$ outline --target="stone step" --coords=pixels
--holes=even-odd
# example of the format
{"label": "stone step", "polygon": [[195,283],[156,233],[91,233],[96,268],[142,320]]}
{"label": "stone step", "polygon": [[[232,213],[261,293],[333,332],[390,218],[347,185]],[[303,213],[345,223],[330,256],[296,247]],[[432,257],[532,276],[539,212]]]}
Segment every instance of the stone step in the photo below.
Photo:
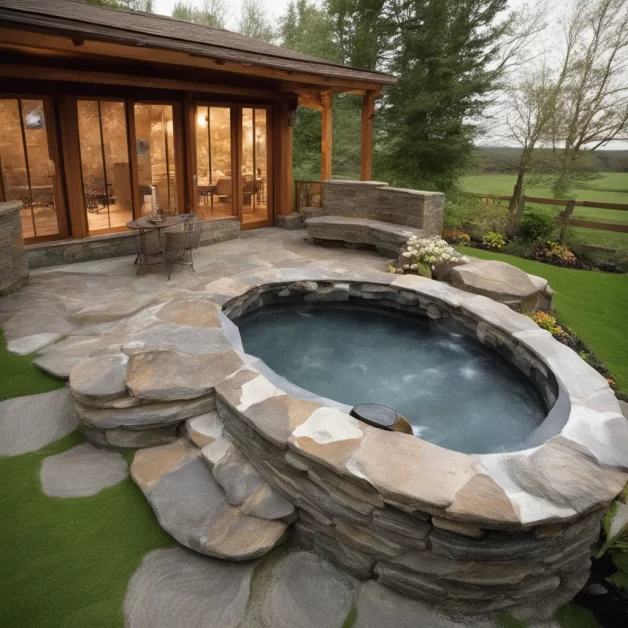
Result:
{"label": "stone step", "polygon": [[230,504],[239,508],[243,513],[270,520],[280,519],[291,516],[294,512],[294,505],[271,487],[257,470],[237,448],[228,437],[220,437],[202,448],[201,457],[211,471],[215,480],[223,489],[227,500]]}
{"label": "stone step", "polygon": [[138,451],[131,467],[131,475],[146,497],[163,529],[181,544],[199,553],[217,558],[240,561],[256,558],[264,555],[281,542],[287,527],[287,523],[250,516],[228,503],[224,492],[200,457],[200,450],[185,437],[172,444]]}

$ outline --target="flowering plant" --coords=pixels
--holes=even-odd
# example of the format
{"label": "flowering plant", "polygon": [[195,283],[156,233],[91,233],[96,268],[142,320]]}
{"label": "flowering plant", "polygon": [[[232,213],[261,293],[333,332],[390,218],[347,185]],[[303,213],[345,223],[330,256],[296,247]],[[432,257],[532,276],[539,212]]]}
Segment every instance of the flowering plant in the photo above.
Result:
{"label": "flowering plant", "polygon": [[442,236],[444,240],[450,244],[456,245],[467,246],[470,244],[471,240],[470,236],[466,233],[460,230],[454,229],[445,229]]}
{"label": "flowering plant", "polygon": [[566,267],[572,267],[576,265],[577,259],[573,253],[568,247],[557,242],[549,242],[537,247],[534,252],[534,259],[538,261]]}
{"label": "flowering plant", "polygon": [[568,332],[560,326],[555,317],[543,311],[537,311],[528,315],[538,326],[545,330],[550,332],[553,337],[562,342],[566,340],[568,336]]}
{"label": "flowering plant", "polygon": [[502,248],[505,244],[505,239],[503,235],[499,233],[495,232],[489,232],[484,235],[483,240],[483,244],[493,249],[498,249]]}
{"label": "flowering plant", "polygon": [[439,237],[421,239],[416,236],[412,236],[407,242],[401,253],[400,260],[402,269],[407,270],[418,271],[422,265],[427,265],[432,271],[435,270],[437,265],[455,265],[469,262],[468,258],[458,253],[446,241]]}

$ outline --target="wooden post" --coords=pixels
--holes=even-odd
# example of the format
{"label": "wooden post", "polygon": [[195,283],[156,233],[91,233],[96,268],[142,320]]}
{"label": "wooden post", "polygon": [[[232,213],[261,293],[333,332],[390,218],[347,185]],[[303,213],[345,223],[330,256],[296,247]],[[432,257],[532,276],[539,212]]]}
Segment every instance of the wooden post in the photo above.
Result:
{"label": "wooden post", "polygon": [[289,125],[289,115],[290,109],[296,107],[296,102],[292,100],[283,100],[274,107],[273,134],[274,139],[273,146],[273,164],[274,194],[275,204],[274,211],[275,215],[289,215],[292,211],[293,176],[292,171],[292,129]]}
{"label": "wooden post", "polygon": [[321,181],[332,179],[332,93],[328,91],[321,94],[323,106],[322,113],[322,124],[321,128],[322,132],[321,157]]}
{"label": "wooden post", "polygon": [[183,106],[183,114],[184,144],[185,150],[184,155],[185,171],[184,169],[185,205],[184,203],[186,213],[198,211],[198,192],[197,169],[196,130],[196,126],[197,122],[196,117],[197,113],[195,104],[190,93],[186,93]]}
{"label": "wooden post", "polygon": [[568,221],[571,217],[575,208],[575,200],[569,200],[566,208],[560,215],[563,219],[560,235],[560,240],[562,244],[565,244],[566,242],[568,230]]}
{"label": "wooden post", "polygon": [[361,126],[361,181],[370,181],[372,178],[372,163],[373,141],[373,130],[374,108],[375,92],[369,90],[363,97],[362,105]]}

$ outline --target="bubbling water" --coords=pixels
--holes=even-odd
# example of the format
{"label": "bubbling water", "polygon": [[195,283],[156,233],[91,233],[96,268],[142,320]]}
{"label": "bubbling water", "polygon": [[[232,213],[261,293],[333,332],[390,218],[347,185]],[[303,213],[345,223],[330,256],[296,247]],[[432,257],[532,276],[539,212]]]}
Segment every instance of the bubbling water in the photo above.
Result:
{"label": "bubbling water", "polygon": [[527,378],[499,354],[444,324],[386,309],[350,304],[313,304],[309,305],[269,305],[245,315],[237,321],[246,352],[260,358],[277,373],[297,385],[321,396],[352,406],[361,403],[376,403],[390,406],[409,420],[416,436],[444,447],[466,453],[489,453],[511,451],[524,447],[525,441],[544,419],[546,411],[540,394]]}

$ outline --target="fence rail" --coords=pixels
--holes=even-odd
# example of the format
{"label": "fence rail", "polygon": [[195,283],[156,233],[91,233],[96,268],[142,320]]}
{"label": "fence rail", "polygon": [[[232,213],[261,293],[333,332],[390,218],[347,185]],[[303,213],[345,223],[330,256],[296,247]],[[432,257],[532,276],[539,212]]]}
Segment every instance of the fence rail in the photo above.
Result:
{"label": "fence rail", "polygon": [[[590,201],[580,201],[565,199],[552,199],[522,195],[519,200],[519,210],[516,217],[520,219],[523,207],[526,202],[547,205],[551,205],[565,208],[559,215],[554,218],[554,222],[561,227],[561,243],[566,241],[567,230],[568,226],[623,233],[628,233],[628,224],[618,224],[577,219],[571,217],[576,207],[582,207],[623,211],[628,211],[628,204],[609,203]],[[472,196],[488,199],[511,201],[513,196],[473,193]]]}

